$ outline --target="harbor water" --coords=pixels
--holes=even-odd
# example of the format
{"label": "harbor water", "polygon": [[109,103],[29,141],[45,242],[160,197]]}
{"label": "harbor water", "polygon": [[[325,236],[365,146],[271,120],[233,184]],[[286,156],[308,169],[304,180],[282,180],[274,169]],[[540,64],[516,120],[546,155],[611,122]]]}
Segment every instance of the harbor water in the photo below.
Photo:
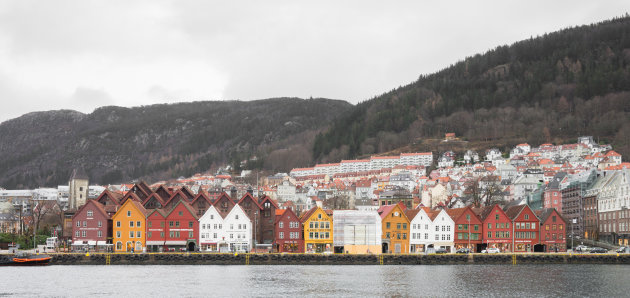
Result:
{"label": "harbor water", "polygon": [[311,296],[325,297],[408,296],[454,297],[473,296],[520,297],[567,297],[571,296],[612,297],[627,297],[630,292],[630,265],[579,265],[561,264],[557,265],[468,265],[350,266],[308,265],[277,266],[159,265],[135,266],[131,265],[107,266],[58,266],[34,267],[0,267],[0,296],[33,297],[109,297],[113,296],[158,297],[181,297],[204,296],[236,297]]}

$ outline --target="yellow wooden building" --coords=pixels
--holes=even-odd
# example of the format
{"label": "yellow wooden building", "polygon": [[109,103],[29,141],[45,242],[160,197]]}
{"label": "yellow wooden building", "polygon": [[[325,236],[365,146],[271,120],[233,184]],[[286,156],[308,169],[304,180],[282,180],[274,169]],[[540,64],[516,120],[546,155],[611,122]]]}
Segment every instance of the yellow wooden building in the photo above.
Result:
{"label": "yellow wooden building", "polygon": [[146,237],[145,233],[146,229],[146,209],[137,201],[133,199],[128,199],[112,217],[114,252],[142,252],[146,246]]}
{"label": "yellow wooden building", "polygon": [[379,208],[378,212],[381,217],[382,229],[382,253],[409,253],[409,240],[410,222],[405,213],[406,207],[400,201],[398,204],[382,206]]}
{"label": "yellow wooden building", "polygon": [[324,210],[319,207],[314,207],[302,215],[301,219],[304,229],[303,236],[304,234],[304,244],[305,252],[309,253],[314,252],[314,253],[333,252],[333,229],[332,210]]}

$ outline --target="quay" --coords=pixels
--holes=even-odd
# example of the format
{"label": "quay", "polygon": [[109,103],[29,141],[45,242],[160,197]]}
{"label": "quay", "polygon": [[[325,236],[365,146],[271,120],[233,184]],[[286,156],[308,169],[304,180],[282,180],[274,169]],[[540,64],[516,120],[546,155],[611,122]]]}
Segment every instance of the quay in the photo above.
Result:
{"label": "quay", "polygon": [[50,253],[52,265],[441,265],[486,264],[509,265],[544,264],[630,264],[630,254],[584,254],[566,253],[548,254],[544,253],[522,254],[511,254],[507,253],[497,254],[384,254],[377,255],[353,254],[316,254],[312,253],[304,254],[263,254],[247,253],[239,254],[217,253],[139,253],[135,254],[123,253]]}

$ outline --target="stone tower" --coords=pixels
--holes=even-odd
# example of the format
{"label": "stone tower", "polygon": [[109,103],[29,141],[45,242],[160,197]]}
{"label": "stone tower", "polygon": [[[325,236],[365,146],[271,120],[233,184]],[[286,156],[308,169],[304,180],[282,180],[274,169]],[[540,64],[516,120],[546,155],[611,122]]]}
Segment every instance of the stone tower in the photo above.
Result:
{"label": "stone tower", "polygon": [[69,196],[68,209],[75,210],[84,205],[87,199],[88,195],[89,179],[83,168],[73,170],[69,183]]}

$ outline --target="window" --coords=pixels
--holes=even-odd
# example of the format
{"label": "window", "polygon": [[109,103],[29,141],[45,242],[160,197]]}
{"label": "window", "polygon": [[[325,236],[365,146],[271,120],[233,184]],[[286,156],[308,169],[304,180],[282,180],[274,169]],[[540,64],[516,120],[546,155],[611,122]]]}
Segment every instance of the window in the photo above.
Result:
{"label": "window", "polygon": [[479,231],[479,225],[474,225],[474,231]]}
{"label": "window", "polygon": [[134,231],[130,231],[129,235],[131,235],[128,237],[133,238],[134,238]]}
{"label": "window", "polygon": [[193,221],[189,221],[188,227],[191,228],[193,228]]}
{"label": "window", "polygon": [[237,219],[239,219],[239,215],[235,215],[235,219],[239,220]]}
{"label": "window", "polygon": [[83,227],[87,227],[87,221],[83,221]]}
{"label": "window", "polygon": [[391,228],[391,223],[389,222],[386,223],[386,228],[389,229]]}
{"label": "window", "polygon": [[152,227],[152,221],[150,221],[146,224],[148,224],[148,227]]}
{"label": "window", "polygon": [[390,239],[390,232],[386,232],[386,239]]}
{"label": "window", "polygon": [[405,233],[403,233],[403,239],[407,239],[407,234]]}
{"label": "window", "polygon": [[401,239],[401,234],[399,233],[397,233],[397,239]]}
{"label": "window", "polygon": [[180,221],[176,221],[175,224],[176,227],[180,227]]}
{"label": "window", "polygon": [[214,219],[214,215],[210,215],[210,219]]}
{"label": "window", "polygon": [[280,239],[284,239],[284,232],[279,232],[279,237]]}
{"label": "window", "polygon": [[191,231],[189,231],[188,236],[188,238],[193,238],[193,232]]}
{"label": "window", "polygon": [[435,236],[435,240],[439,240],[439,234],[436,234]]}
{"label": "window", "polygon": [[75,232],[75,237],[80,237],[80,232],[78,231]]}
{"label": "window", "polygon": [[491,229],[492,228],[492,224],[490,223],[488,223],[488,229]]}
{"label": "window", "polygon": [[309,232],[309,237],[310,239],[314,239],[314,233],[313,232]]}
{"label": "window", "polygon": [[407,228],[407,224],[405,223],[401,224],[403,225],[403,229],[406,230]]}
{"label": "window", "polygon": [[127,211],[127,216],[130,217],[131,215],[131,211]]}
{"label": "window", "polygon": [[215,238],[217,238],[217,233],[213,233],[213,238],[217,239]]}
{"label": "window", "polygon": [[134,227],[134,222],[132,221],[129,222],[129,227]]}
{"label": "window", "polygon": [[530,229],[530,224],[528,221],[526,224],[525,222],[525,227],[526,229]]}
{"label": "window", "polygon": [[178,212],[179,216],[183,216],[183,211],[180,211]]}
{"label": "window", "polygon": [[233,230],[234,228],[234,224],[230,224],[230,229]]}
{"label": "window", "polygon": [[401,223],[397,223],[397,229],[401,229]]}
{"label": "window", "polygon": [[527,214],[525,214],[524,217],[525,220],[528,220],[529,219],[529,215]]}
{"label": "window", "polygon": [[495,220],[499,220],[499,214],[495,214]]}
{"label": "window", "polygon": [[[487,234],[488,236],[486,237],[491,238],[492,238],[492,232],[487,232]],[[497,233],[498,235],[498,232]]]}
{"label": "window", "polygon": [[424,239],[427,240],[428,240],[428,233],[425,233],[424,235]]}
{"label": "window", "polygon": [[148,238],[151,238],[152,236],[152,232],[148,232],[147,235]]}
{"label": "window", "polygon": [[470,214],[466,214],[466,220],[469,221],[470,221],[471,217],[470,219]]}
{"label": "window", "polygon": [[436,232],[439,231],[439,226],[437,225],[436,224],[435,229]]}
{"label": "window", "polygon": [[281,220],[279,223],[279,228],[283,228],[283,223]]}
{"label": "window", "polygon": [[545,226],[545,230],[549,231],[549,224],[546,224]]}
{"label": "window", "polygon": [[76,227],[80,227],[81,226],[81,222],[77,220],[76,223]]}
{"label": "window", "polygon": [[88,217],[92,217],[93,215],[93,211],[89,210],[88,212],[87,210],[87,215]]}
{"label": "window", "polygon": [[121,231],[117,231],[116,233],[116,237],[119,238],[121,237]]}
{"label": "window", "polygon": [[141,227],[141,221],[137,221],[136,226],[137,227]]}
{"label": "window", "polygon": [[97,237],[102,237],[102,231],[98,231],[97,233]]}
{"label": "window", "polygon": [[447,226],[445,227],[447,227],[447,231],[450,232],[451,231],[450,226],[451,225]]}
{"label": "window", "polygon": [[246,224],[243,224],[243,229],[247,229],[246,226]]}

